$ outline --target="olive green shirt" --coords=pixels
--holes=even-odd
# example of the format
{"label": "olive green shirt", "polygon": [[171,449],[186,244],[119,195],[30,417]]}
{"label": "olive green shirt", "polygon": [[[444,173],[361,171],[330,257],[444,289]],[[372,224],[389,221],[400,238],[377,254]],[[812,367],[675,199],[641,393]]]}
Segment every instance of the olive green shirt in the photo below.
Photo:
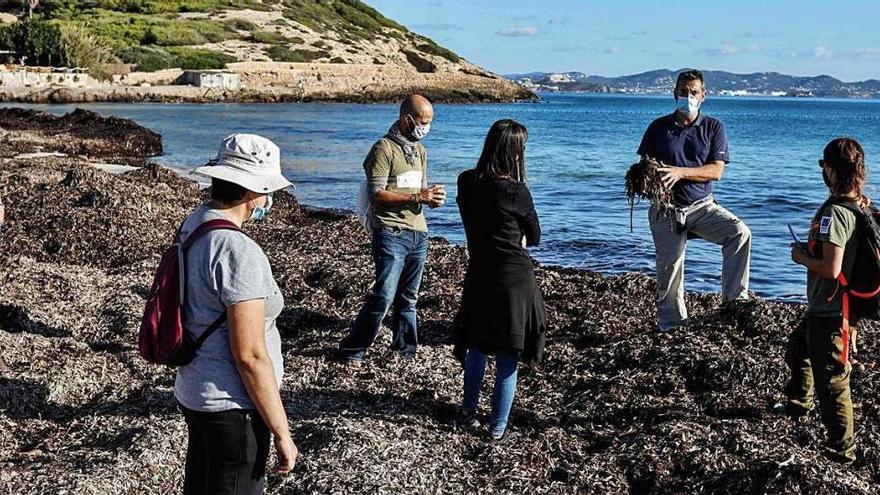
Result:
{"label": "olive green shirt", "polygon": [[[372,148],[365,160],[363,165],[368,182],[377,177],[387,177],[387,185],[384,190],[408,195],[419,192],[427,183],[427,167],[426,150],[422,144],[416,143],[420,157],[420,162],[413,167],[407,162],[403,150],[400,146],[389,139],[383,137]],[[383,226],[423,232],[427,232],[427,225],[421,204],[413,203],[390,205],[374,205],[372,223],[375,229]]]}
{"label": "olive green shirt", "polygon": [[[849,280],[852,276],[859,243],[859,237],[856,233],[858,219],[854,213],[842,205],[830,205],[823,208],[811,227],[810,234],[810,243],[813,256],[821,256],[823,242],[828,242],[844,249],[841,273]],[[837,316],[842,314],[842,294],[838,287],[838,282],[808,271],[807,282],[808,312],[815,315],[830,316]]]}

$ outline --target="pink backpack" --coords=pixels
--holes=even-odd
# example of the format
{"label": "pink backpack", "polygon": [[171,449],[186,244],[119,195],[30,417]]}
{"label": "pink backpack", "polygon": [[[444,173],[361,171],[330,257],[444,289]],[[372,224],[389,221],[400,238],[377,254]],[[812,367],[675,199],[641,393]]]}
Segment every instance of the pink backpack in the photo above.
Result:
{"label": "pink backpack", "polygon": [[178,233],[175,237],[175,242],[164,251],[154,277],[154,281],[148,294],[139,334],[139,350],[142,357],[151,363],[181,366],[190,363],[203,342],[226,321],[225,312],[205,330],[196,341],[183,326],[185,287],[185,253],[193,243],[205,234],[213,230],[224,229],[240,231],[239,226],[228,220],[218,219],[205,222],[195,229],[181,245]]}

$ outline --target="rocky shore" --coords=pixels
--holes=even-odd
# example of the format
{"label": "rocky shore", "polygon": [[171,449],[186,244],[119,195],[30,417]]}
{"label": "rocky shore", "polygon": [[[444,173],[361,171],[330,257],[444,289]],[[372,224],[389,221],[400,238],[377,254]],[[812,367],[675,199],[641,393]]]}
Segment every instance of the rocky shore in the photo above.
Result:
{"label": "rocky shore", "polygon": [[[546,363],[539,369],[523,371],[510,423],[523,437],[507,445],[492,444],[455,426],[453,416],[460,397],[462,371],[451,353],[450,329],[466,264],[465,248],[432,238],[419,307],[422,346],[415,362],[398,360],[386,347],[389,332],[384,329],[365,366],[354,371],[327,360],[372,282],[368,237],[350,216],[302,207],[293,196],[283,195],[266,221],[247,228],[268,254],[287,305],[277,324],[282,334],[285,371],[282,394],[302,456],[290,477],[269,479],[268,493],[752,493],[871,494],[880,480],[880,384],[876,375],[878,325],[863,326],[858,349],[865,368],[854,371],[853,386],[860,460],[845,470],[818,455],[824,432],[816,416],[803,425],[771,414],[787,374],[783,358],[785,338],[803,310],[802,306],[759,300],[735,314],[720,315],[716,295],[688,294],[694,324],[689,329],[663,338],[654,334],[653,280],[641,274],[607,277],[589,271],[542,266],[537,270],[550,322]],[[136,164],[155,143],[150,132],[129,121],[109,126],[94,114],[53,133],[27,123],[40,121],[39,113],[0,114],[0,193],[7,206],[8,222],[0,234],[0,493],[166,493],[180,490],[185,450],[185,427],[172,399],[173,369],[150,365],[137,356],[136,335],[146,291],[161,251],[185,215],[201,201],[198,186],[155,164],[114,176],[90,164],[115,160]],[[120,142],[153,142],[120,157]],[[33,145],[65,154],[32,157]],[[108,135],[85,134],[81,123]]]}
{"label": "rocky shore", "polygon": [[320,64],[254,62],[231,64],[230,72],[238,75],[243,83],[240,89],[205,88],[176,83],[183,71],[164,71],[151,84],[101,84],[79,87],[7,87],[0,90],[0,101],[26,103],[148,102],[157,103],[274,103],[319,101],[328,102],[368,103],[397,101],[413,93],[421,93],[436,102],[458,103],[536,101],[538,96],[518,84],[474,66],[454,72],[421,73],[412,68],[388,65],[381,66],[362,64]]}

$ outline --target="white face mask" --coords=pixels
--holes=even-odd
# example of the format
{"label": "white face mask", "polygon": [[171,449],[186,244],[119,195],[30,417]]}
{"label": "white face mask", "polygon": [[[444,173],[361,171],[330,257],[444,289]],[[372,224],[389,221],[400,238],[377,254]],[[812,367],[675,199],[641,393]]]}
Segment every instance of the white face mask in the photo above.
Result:
{"label": "white face mask", "polygon": [[693,117],[698,114],[701,106],[701,102],[699,98],[695,96],[690,96],[686,97],[680,96],[676,96],[676,107],[679,112],[686,116]]}
{"label": "white face mask", "polygon": [[410,119],[413,123],[413,129],[410,137],[415,141],[419,141],[423,139],[428,135],[430,131],[431,125],[430,123],[422,125],[416,124],[413,118],[410,115]]}

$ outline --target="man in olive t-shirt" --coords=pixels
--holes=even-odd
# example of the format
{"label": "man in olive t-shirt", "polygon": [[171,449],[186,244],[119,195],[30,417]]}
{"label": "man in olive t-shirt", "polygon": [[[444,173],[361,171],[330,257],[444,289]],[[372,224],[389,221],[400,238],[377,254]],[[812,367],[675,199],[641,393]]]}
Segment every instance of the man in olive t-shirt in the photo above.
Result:
{"label": "man in olive t-shirt", "polygon": [[433,117],[433,107],[427,99],[419,95],[412,95],[403,101],[400,107],[399,118],[384,137],[374,144],[363,164],[372,205],[372,212],[369,221],[372,232],[372,252],[375,263],[375,283],[339,348],[340,357],[352,363],[360,363],[374,340],[388,311],[394,309],[391,327],[393,333],[391,347],[406,357],[414,357],[418,344],[416,309],[419,287],[426,258],[428,242],[426,221],[422,209],[424,204],[435,209],[445,203],[445,192],[442,186],[427,187],[427,161],[425,148],[419,141],[428,134]]}

